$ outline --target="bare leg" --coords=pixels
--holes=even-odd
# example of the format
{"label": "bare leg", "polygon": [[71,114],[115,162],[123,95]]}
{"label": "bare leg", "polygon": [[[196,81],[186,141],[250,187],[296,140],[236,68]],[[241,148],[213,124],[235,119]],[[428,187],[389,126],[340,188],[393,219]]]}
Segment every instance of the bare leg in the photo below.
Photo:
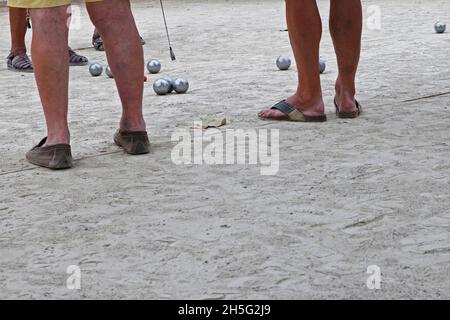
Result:
{"label": "bare leg", "polygon": [[120,123],[120,129],[128,131],[145,131],[146,125],[142,114],[143,92],[144,64],[143,50],[140,43],[140,39],[131,10],[129,1],[119,0],[108,0],[108,1],[88,3],[87,6],[91,19],[103,39],[109,65],[113,73],[122,103],[122,117]]}
{"label": "bare leg", "polygon": [[[287,99],[286,101],[307,115],[314,116],[323,114],[324,110],[324,106],[320,81],[319,62],[319,49],[322,32],[322,24],[318,8],[315,0],[286,0],[286,9],[287,21],[291,44],[293,49],[298,69],[298,87],[295,95]],[[272,118],[279,118],[284,117],[284,114],[277,110],[264,110],[258,116]]]}
{"label": "bare leg", "polygon": [[356,89],[355,88],[355,79],[360,56],[361,46],[362,22],[362,9],[360,0],[331,0],[330,25],[330,29],[333,40],[338,62],[339,74],[336,83],[336,99],[341,111],[348,112],[356,111],[355,98]]}
{"label": "bare leg", "polygon": [[11,33],[11,52],[19,51],[21,50],[26,52],[25,37],[27,30],[27,25],[26,20],[27,10],[20,8],[9,8],[10,29]]}
{"label": "bare leg", "polygon": [[48,137],[46,145],[61,144],[69,144],[70,137],[67,123],[68,103],[68,83],[69,65],[67,49],[68,45],[67,6],[42,9],[30,9],[31,17],[33,24],[33,30],[32,49],[36,81],[44,111],[47,125],[47,133]]}

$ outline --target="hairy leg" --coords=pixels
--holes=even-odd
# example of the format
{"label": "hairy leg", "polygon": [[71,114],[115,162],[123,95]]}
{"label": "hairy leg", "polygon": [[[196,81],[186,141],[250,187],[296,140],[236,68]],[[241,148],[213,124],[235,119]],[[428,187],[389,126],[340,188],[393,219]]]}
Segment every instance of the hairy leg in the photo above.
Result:
{"label": "hairy leg", "polygon": [[132,14],[129,1],[121,0],[108,0],[108,1],[89,3],[87,5],[91,19],[103,40],[109,64],[114,76],[122,104],[122,115],[120,123],[120,129],[128,131],[145,131],[146,125],[142,115],[143,94],[144,62],[143,52],[138,31]]}
{"label": "hairy leg", "polygon": [[[286,10],[287,22],[291,44],[294,52],[295,58],[298,68],[298,87],[295,95],[287,99],[287,102],[304,112],[304,114],[313,116],[323,114],[324,108],[320,79],[319,64],[319,50],[322,33],[322,24],[316,0],[286,0]],[[274,110],[267,110],[260,113],[260,116],[274,118],[285,116],[280,111]]]}
{"label": "hairy leg", "polygon": [[355,99],[356,90],[355,87],[355,79],[360,57],[361,45],[362,23],[362,8],[360,0],[331,0],[330,23],[330,29],[337,57],[339,73],[336,83],[336,99],[341,111],[350,112],[356,110]]}
{"label": "hairy leg", "polygon": [[70,143],[70,136],[67,123],[68,103],[68,74],[69,76],[68,45],[67,6],[42,9],[30,9],[31,17],[33,24],[33,29],[32,50],[36,81],[45,115],[47,126],[47,133],[48,137],[46,145],[61,144],[66,144]]}

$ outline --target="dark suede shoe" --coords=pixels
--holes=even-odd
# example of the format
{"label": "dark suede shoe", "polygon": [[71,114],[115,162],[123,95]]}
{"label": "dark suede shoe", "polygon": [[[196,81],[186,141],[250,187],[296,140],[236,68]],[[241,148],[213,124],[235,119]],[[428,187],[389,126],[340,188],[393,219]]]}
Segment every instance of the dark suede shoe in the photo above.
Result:
{"label": "dark suede shoe", "polygon": [[63,169],[67,169],[72,167],[72,161],[71,146],[67,144],[59,144],[48,146],[43,146],[48,138],[46,136],[39,144],[29,151],[26,155],[26,159],[31,163],[35,165],[55,170]]}
{"label": "dark suede shoe", "polygon": [[129,154],[133,155],[146,154],[150,152],[150,143],[148,137],[147,131],[125,131],[118,129],[114,136],[114,140],[115,144],[122,148]]}

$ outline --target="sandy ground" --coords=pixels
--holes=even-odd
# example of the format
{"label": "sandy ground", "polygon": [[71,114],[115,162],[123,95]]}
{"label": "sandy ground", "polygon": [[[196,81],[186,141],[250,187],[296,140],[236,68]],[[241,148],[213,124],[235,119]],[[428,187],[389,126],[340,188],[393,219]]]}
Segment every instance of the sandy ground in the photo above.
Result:
{"label": "sandy ground", "polygon": [[[396,298],[450,298],[450,147],[450,95],[409,102],[402,101],[450,91],[450,33],[434,35],[433,24],[439,18],[450,23],[450,1],[370,0],[363,5],[380,5],[382,30],[366,30],[359,79],[359,98],[366,108],[365,116],[356,121],[337,120],[333,114],[332,99],[336,65],[326,23],[321,55],[329,62],[327,72],[322,76],[330,122],[323,124],[261,122],[255,113],[294,92],[296,71],[275,71],[274,60],[279,54],[291,54],[284,22],[282,1],[166,1],[167,12],[178,62],[170,63],[160,11],[156,1],[135,2],[135,15],[144,38],[146,59],[157,56],[164,64],[162,75],[183,76],[190,80],[192,89],[188,95],[155,96],[148,81],[145,91],[145,114],[154,148],[150,155],[134,158],[124,155],[111,143],[121,110],[112,79],[90,77],[86,68],[71,68],[70,119],[74,155],[78,160],[73,171],[55,172],[34,168],[24,160],[24,153],[46,133],[33,76],[11,73],[0,63],[0,298],[60,298],[243,299]],[[170,155],[174,144],[169,140],[175,129],[190,128],[197,119],[219,119],[227,115],[230,128],[280,129],[280,172],[274,176],[261,176],[258,166],[173,165]],[[75,48],[88,48],[92,29],[83,7],[82,29],[71,32],[71,45]],[[82,273],[82,290],[66,289],[66,267],[78,264]],[[7,56],[9,44],[7,14],[4,8],[0,12],[0,57]],[[368,290],[366,268],[371,265],[380,266],[382,273],[382,290]],[[80,51],[92,60],[106,64],[105,54],[86,49]],[[328,1],[320,1],[324,22],[328,15]]]}

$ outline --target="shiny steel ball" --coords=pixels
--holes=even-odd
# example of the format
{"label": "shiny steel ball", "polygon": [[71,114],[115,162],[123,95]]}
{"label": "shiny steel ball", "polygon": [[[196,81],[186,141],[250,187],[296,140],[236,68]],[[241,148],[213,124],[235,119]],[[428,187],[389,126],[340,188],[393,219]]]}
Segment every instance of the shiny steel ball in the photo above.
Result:
{"label": "shiny steel ball", "polygon": [[179,94],[183,94],[187,92],[189,88],[189,83],[186,79],[182,79],[180,78],[175,80],[173,86],[174,86],[174,90]]}
{"label": "shiny steel ball", "polygon": [[321,59],[319,61],[319,70],[321,74],[325,72],[326,68],[326,64],[325,60]]}
{"label": "shiny steel ball", "polygon": [[436,33],[440,33],[440,34],[445,32],[446,30],[446,24],[441,22],[437,22],[434,27],[435,27],[435,29]]}
{"label": "shiny steel ball", "polygon": [[168,76],[165,76],[163,79],[167,81],[168,83],[169,81],[170,87],[169,93],[172,93],[174,89],[174,80]]}
{"label": "shiny steel ball", "polygon": [[155,74],[159,73],[162,67],[162,66],[159,60],[153,59],[154,60],[150,60],[147,64],[147,68],[148,70],[151,74]]}
{"label": "shiny steel ball", "polygon": [[288,57],[283,56],[279,56],[276,61],[276,63],[277,67],[281,70],[287,70],[290,68],[291,64],[291,59]]}
{"label": "shiny steel ball", "polygon": [[114,77],[111,70],[109,66],[107,66],[105,70],[106,75],[110,78],[114,78]]}
{"label": "shiny steel ball", "polygon": [[90,74],[95,77],[98,76],[100,76],[103,72],[103,68],[100,64],[96,63],[90,65],[89,70]]}
{"label": "shiny steel ball", "polygon": [[156,94],[161,95],[165,95],[169,94],[171,89],[171,85],[167,80],[163,79],[159,79],[155,81],[153,85],[153,88]]}

